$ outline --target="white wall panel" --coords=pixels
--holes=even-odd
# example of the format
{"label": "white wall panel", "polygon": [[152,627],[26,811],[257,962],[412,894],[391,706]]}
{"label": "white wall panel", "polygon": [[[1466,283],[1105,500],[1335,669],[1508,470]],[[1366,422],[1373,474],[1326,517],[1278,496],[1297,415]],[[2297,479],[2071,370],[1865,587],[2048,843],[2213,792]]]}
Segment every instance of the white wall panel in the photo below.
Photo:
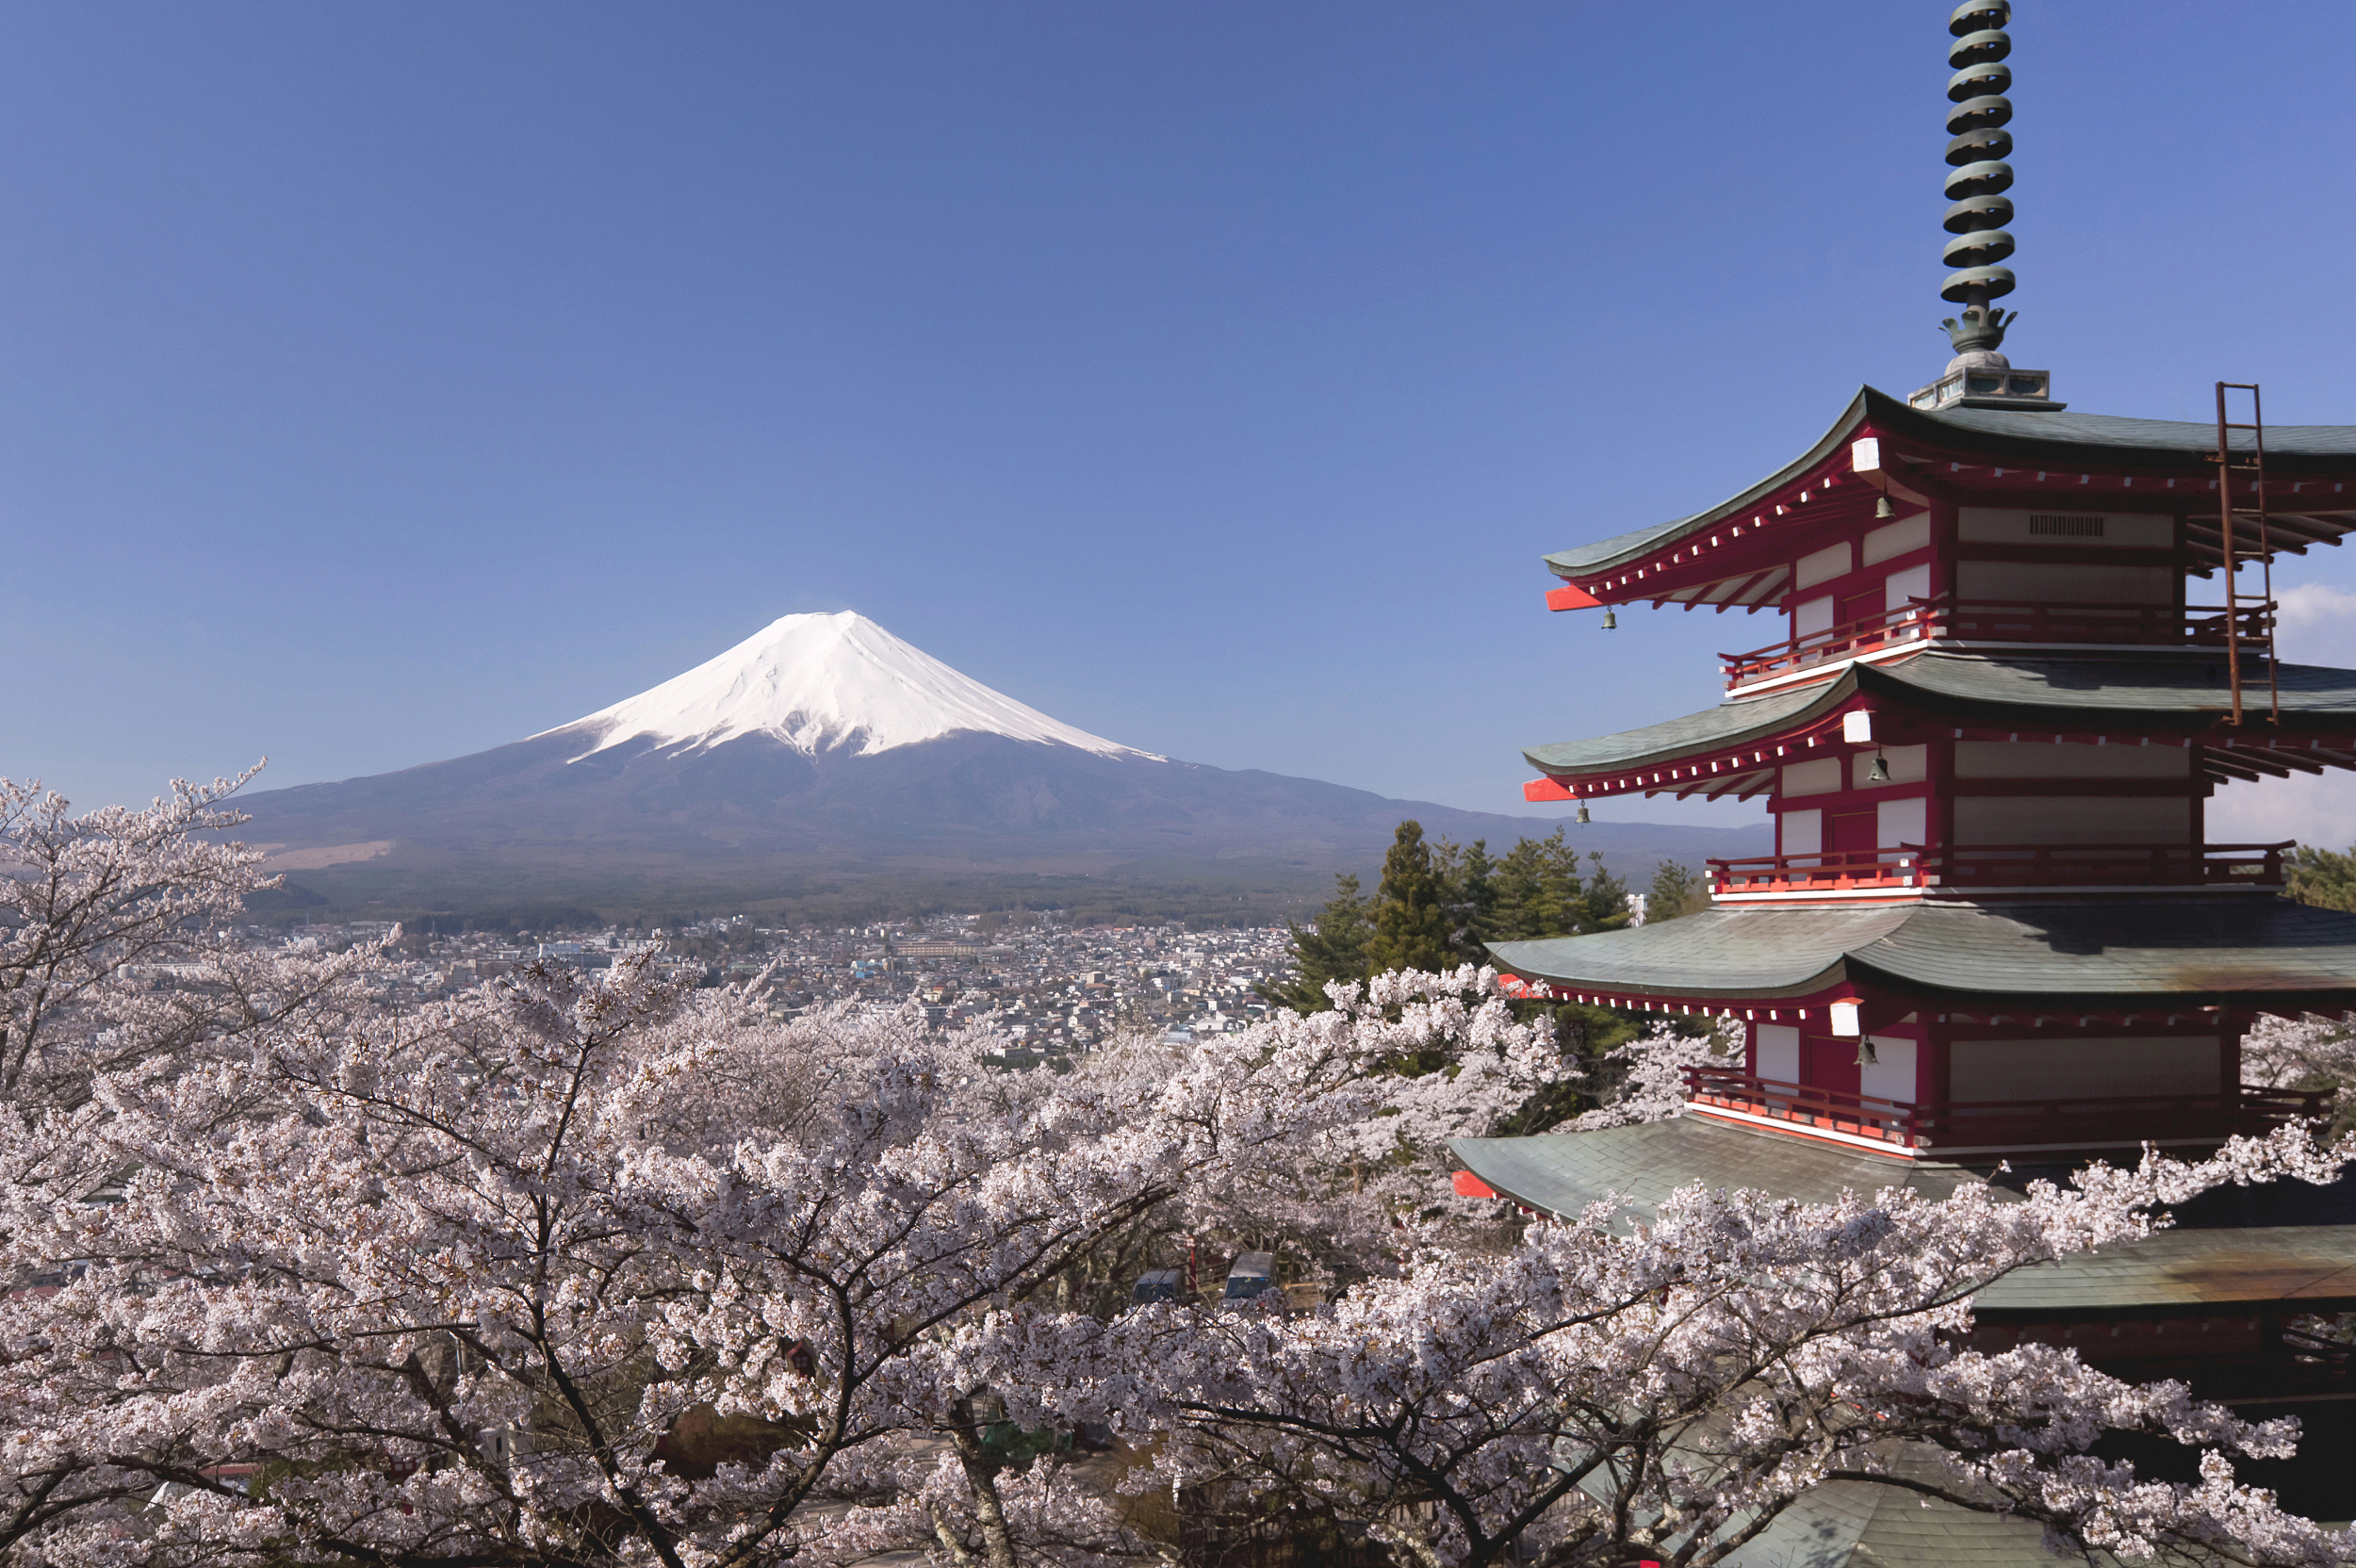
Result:
{"label": "white wall panel", "polygon": [[1881,801],[1876,808],[1877,828],[1876,845],[1880,847],[1889,847],[1906,843],[1923,844],[1927,840],[1927,801],[1922,797]]}
{"label": "white wall panel", "polygon": [[1836,755],[1787,765],[1782,769],[1780,795],[1795,796],[1836,792],[1842,788],[1842,759]]}
{"label": "white wall panel", "polygon": [[2219,1088],[2221,1062],[2216,1037],[2163,1037],[1955,1041],[1950,1046],[1950,1097],[1957,1102],[2214,1093]]}
{"label": "white wall panel", "polygon": [[1862,564],[1870,566],[1930,545],[1930,517],[1926,512],[1869,531],[1862,540]]}
{"label": "white wall panel", "polygon": [[[1921,782],[1927,777],[1927,745],[1884,747],[1878,754],[1886,759],[1890,776],[1886,783],[1891,785]],[[1872,767],[1877,752],[1861,750],[1851,757],[1851,780],[1853,789],[1884,788],[1871,781]]]}
{"label": "white wall panel", "polygon": [[1955,746],[1955,773],[1958,778],[2184,778],[2191,775],[2191,749],[2176,745],[2098,745],[2076,743],[1960,741]]}
{"label": "white wall panel", "polygon": [[1903,1037],[1873,1037],[1875,1059],[1860,1067],[1860,1093],[1870,1097],[1905,1102],[1919,1101],[1917,1078],[1917,1041]]}
{"label": "white wall panel", "polygon": [[1754,1024],[1754,1076],[1780,1083],[1798,1083],[1800,1079],[1800,1037],[1797,1027],[1770,1023]]}
{"label": "white wall panel", "polygon": [[1808,809],[1778,813],[1780,855],[1812,855],[1822,851],[1822,810]]}
{"label": "white wall panel", "polygon": [[2024,796],[1988,797],[1959,796],[1953,802],[1954,841],[1957,844],[2179,844],[2191,842],[2192,810],[2188,800],[2179,797]]}
{"label": "white wall panel", "polygon": [[1910,598],[1926,598],[1930,596],[1930,565],[1926,563],[1892,574],[1885,580],[1885,603],[1887,611],[1895,612],[1907,608]]}
{"label": "white wall panel", "polygon": [[1794,587],[1804,589],[1846,574],[1851,570],[1851,544],[1845,540],[1801,558],[1795,564]]}
{"label": "white wall panel", "polygon": [[[2102,547],[2169,548],[2174,544],[2174,519],[2166,514],[2108,513],[2085,508],[2057,506],[2030,510],[1962,507],[1958,515],[1958,540],[1967,543],[2053,545]],[[2099,532],[2087,532],[2083,526],[2064,524],[2060,532],[2051,521],[2040,528],[2036,519],[2057,517],[2099,519]]]}
{"label": "white wall panel", "polygon": [[2113,565],[2089,564],[1966,561],[1955,564],[1956,597],[1963,603],[2013,601],[2109,605],[2168,605],[2174,602],[2176,576],[2169,567],[2159,565]]}

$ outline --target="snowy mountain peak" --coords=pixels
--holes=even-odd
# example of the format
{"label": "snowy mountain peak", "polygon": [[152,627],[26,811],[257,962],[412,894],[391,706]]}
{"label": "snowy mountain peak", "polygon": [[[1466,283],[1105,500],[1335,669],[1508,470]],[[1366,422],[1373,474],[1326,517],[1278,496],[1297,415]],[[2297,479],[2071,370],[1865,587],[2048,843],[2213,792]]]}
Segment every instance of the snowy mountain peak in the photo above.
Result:
{"label": "snowy mountain peak", "polygon": [[992,733],[1025,742],[1063,744],[1107,756],[1153,756],[1065,725],[972,679],[855,612],[788,614],[717,657],[635,696],[546,733],[578,732],[594,741],[581,757],[646,736],[663,747],[707,748],[742,736],[764,733],[807,755],[845,747],[854,755],[873,754],[961,731]]}

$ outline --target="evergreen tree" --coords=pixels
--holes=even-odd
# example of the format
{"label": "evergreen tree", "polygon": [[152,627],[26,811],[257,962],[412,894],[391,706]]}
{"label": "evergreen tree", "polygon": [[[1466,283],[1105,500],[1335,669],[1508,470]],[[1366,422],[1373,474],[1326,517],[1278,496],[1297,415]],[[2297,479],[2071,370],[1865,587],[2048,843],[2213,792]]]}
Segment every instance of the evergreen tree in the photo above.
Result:
{"label": "evergreen tree", "polygon": [[1628,890],[1624,881],[1607,868],[1599,852],[1590,852],[1590,871],[1576,900],[1576,932],[1582,933],[1624,929],[1633,918],[1628,903]]}
{"label": "evergreen tree", "polygon": [[1442,838],[1432,841],[1432,858],[1442,886],[1442,906],[1446,913],[1454,962],[1481,966],[1492,962],[1484,943],[1497,939],[1495,926],[1498,889],[1497,874],[1499,862],[1487,853],[1485,840],[1478,840],[1464,849]]}
{"label": "evergreen tree", "polygon": [[1581,886],[1576,852],[1566,842],[1560,827],[1545,840],[1521,839],[1507,855],[1494,862],[1487,940],[1534,939],[1575,934],[1579,929]]}
{"label": "evergreen tree", "polygon": [[1387,853],[1376,898],[1368,959],[1371,973],[1398,970],[1446,971],[1456,961],[1445,901],[1447,893],[1418,823],[1411,819],[1399,824],[1393,846]]}
{"label": "evergreen tree", "polygon": [[1659,864],[1646,897],[1646,923],[1651,923],[1678,918],[1708,907],[1710,900],[1707,882],[1691,868],[1672,861],[1664,860]]}
{"label": "evergreen tree", "polygon": [[1328,980],[1361,981],[1370,974],[1367,951],[1371,931],[1369,917],[1371,903],[1363,893],[1356,874],[1337,874],[1334,896],[1321,908],[1310,928],[1287,922],[1293,951],[1293,977],[1288,981],[1262,980],[1254,988],[1269,1004],[1304,1013],[1330,1010],[1332,1004],[1322,988]]}
{"label": "evergreen tree", "polygon": [[2293,851],[2287,861],[2287,895],[2309,906],[2356,912],[2356,847],[2344,854],[2302,845]]}

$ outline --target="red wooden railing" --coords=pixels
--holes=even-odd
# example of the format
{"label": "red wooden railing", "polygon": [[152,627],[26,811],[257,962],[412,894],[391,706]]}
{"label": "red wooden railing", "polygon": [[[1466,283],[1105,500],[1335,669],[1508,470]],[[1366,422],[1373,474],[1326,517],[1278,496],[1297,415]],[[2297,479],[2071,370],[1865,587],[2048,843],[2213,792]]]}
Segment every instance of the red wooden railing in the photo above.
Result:
{"label": "red wooden railing", "polygon": [[2266,844],[2144,845],[2140,844],[1925,846],[1907,844],[1888,848],[1708,860],[1711,893],[1832,891],[1898,888],[1977,889],[2115,886],[2279,888],[2283,884],[2282,858],[2296,841]]}
{"label": "red wooden railing", "polygon": [[1953,1102],[1935,1106],[1759,1078],[1738,1069],[1700,1067],[1684,1070],[1690,1101],[1906,1146],[1998,1147],[2053,1144],[2135,1143],[2147,1139],[2221,1138],[2232,1135],[2262,1135],[2275,1127],[2325,1115],[2333,1091],[2288,1090],[2244,1085],[2231,1094],[2135,1095]]}
{"label": "red wooden railing", "polygon": [[[2228,612],[2222,607],[1974,601],[1939,607],[1939,634],[1955,639],[2065,644],[2084,643],[2222,648],[2227,639]],[[2232,617],[2242,626],[2244,644],[2265,644],[2274,606],[2269,603],[2241,607]]]}
{"label": "red wooden railing", "polygon": [[[1888,646],[1930,638],[2051,644],[2094,644],[2223,648],[2230,613],[2223,607],[1997,601],[1953,602],[1914,597],[1906,605],[1744,653],[1721,653],[1722,670],[1730,688],[1801,668],[1851,658]],[[2266,645],[2275,606],[2270,601],[2240,608],[2230,618],[2241,628],[2243,647]]]}
{"label": "red wooden railing", "polygon": [[2278,888],[2283,883],[2282,858],[2297,841],[2262,844],[2109,845],[1982,845],[1940,847],[1902,846],[1898,854],[1914,856],[1936,885],[1953,888],[2101,886],[2210,886]]}
{"label": "red wooden railing", "polygon": [[1800,667],[1850,658],[1886,646],[1924,639],[1934,630],[1935,606],[1914,601],[1907,606],[1835,626],[1746,653],[1721,653],[1722,669],[1728,686],[1740,685]]}
{"label": "red wooden railing", "polygon": [[1711,893],[1756,891],[1794,891],[1923,886],[1920,851],[1898,849],[1873,849],[1708,860]]}

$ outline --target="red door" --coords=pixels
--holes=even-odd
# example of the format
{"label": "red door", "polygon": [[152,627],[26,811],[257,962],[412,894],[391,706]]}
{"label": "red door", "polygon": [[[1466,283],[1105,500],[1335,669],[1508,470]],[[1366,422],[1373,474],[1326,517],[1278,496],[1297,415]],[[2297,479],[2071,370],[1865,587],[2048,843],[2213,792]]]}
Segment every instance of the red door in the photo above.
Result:
{"label": "red door", "polygon": [[1873,808],[1842,811],[1827,811],[1825,815],[1824,847],[1828,852],[1837,852],[1842,857],[1828,863],[1857,874],[1871,874],[1868,869],[1875,863],[1874,852],[1878,836],[1877,812]]}
{"label": "red door", "polygon": [[1858,1046],[1857,1040],[1833,1037],[1804,1037],[1804,1080],[1807,1085],[1846,1095],[1857,1095],[1860,1089],[1860,1069],[1857,1061]]}
{"label": "red door", "polygon": [[[1878,584],[1867,591],[1841,597],[1836,606],[1837,625],[1853,628],[1859,622],[1880,620],[1886,612],[1885,589]],[[1859,639],[1859,651],[1878,644],[1878,632],[1865,634],[1853,630],[1845,634]]]}

